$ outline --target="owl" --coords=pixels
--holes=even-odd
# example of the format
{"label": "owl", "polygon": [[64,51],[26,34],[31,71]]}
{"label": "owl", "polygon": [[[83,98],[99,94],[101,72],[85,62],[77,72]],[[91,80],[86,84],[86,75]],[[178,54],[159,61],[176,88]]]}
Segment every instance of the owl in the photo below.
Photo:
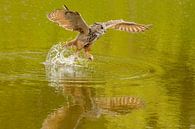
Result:
{"label": "owl", "polygon": [[91,48],[94,42],[98,39],[103,35],[105,34],[107,30],[112,29],[129,32],[132,33],[143,32],[151,27],[151,25],[138,24],[134,22],[130,22],[122,20],[112,20],[105,22],[95,22],[94,24],[90,25],[89,26],[78,12],[69,10],[66,5],[65,7],[65,4],[63,9],[57,9],[47,15],[48,19],[53,22],[58,24],[60,26],[67,30],[76,31],[80,32],[79,33],[76,37],[76,38],[66,43],[64,46],[72,46],[72,45],[76,47],[76,53],[84,49],[85,57],[89,59],[89,60],[93,60],[93,56],[94,55],[90,54]]}

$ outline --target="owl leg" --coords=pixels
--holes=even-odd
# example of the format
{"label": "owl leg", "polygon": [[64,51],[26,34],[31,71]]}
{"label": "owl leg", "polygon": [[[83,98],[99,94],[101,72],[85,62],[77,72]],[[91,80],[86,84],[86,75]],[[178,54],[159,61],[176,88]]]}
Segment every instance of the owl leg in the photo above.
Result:
{"label": "owl leg", "polygon": [[84,45],[85,56],[86,58],[92,61],[93,59],[93,55],[89,53],[91,50],[92,45],[86,45],[85,47]]}
{"label": "owl leg", "polygon": [[79,52],[83,49],[84,45],[84,43],[79,41],[76,41],[76,43],[75,41],[73,45],[76,47],[75,57],[78,57],[79,56]]}
{"label": "owl leg", "polygon": [[76,47],[76,53],[78,53],[84,46],[82,42],[75,40],[73,40],[68,42],[64,44],[63,43],[63,47]]}
{"label": "owl leg", "polygon": [[79,51],[83,49],[84,45],[84,43],[79,41],[77,41],[73,44],[76,46],[77,51]]}
{"label": "owl leg", "polygon": [[75,39],[62,44],[63,47],[67,47],[72,46],[76,44],[76,40]]}

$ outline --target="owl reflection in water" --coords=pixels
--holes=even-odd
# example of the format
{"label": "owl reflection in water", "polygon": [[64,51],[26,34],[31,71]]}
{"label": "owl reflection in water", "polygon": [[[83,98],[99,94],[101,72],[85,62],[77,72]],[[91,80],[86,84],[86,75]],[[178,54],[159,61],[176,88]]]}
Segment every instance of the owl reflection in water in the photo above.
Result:
{"label": "owl reflection in water", "polygon": [[48,14],[48,19],[53,22],[58,24],[60,26],[67,30],[76,31],[80,32],[79,33],[76,38],[71,41],[67,42],[64,46],[75,46],[76,48],[76,53],[77,53],[83,49],[84,49],[85,57],[89,59],[89,60],[93,60],[93,58],[92,54],[89,53],[94,42],[104,34],[108,29],[112,29],[129,32],[132,33],[143,32],[151,27],[149,26],[151,25],[136,24],[138,23],[123,21],[125,20],[112,20],[105,22],[97,22],[92,25],[88,26],[84,20],[78,12],[69,10],[64,4],[64,8],[62,9],[57,9],[52,12]]}

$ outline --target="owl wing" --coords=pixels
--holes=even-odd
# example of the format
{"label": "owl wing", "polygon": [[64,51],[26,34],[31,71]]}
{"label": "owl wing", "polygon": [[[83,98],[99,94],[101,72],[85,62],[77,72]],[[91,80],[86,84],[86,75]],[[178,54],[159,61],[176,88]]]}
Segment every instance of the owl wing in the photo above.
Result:
{"label": "owl wing", "polygon": [[103,23],[106,29],[112,28],[113,29],[124,31],[129,32],[135,32],[133,33],[138,32],[143,32],[148,29],[149,29],[151,25],[147,25],[139,24],[133,22],[129,22],[122,20],[113,20]]}
{"label": "owl wing", "polygon": [[84,33],[87,34],[89,30],[89,27],[88,26],[79,13],[77,12],[71,11],[67,9],[69,8],[65,8],[63,9],[58,9],[48,14],[48,19],[53,22],[58,24],[60,26],[66,29],[66,30],[79,31],[80,33]]}
{"label": "owl wing", "polygon": [[121,97],[117,96],[119,97],[105,97],[95,98],[95,102],[97,106],[103,109],[110,110],[108,111],[123,112],[128,112],[129,110],[141,108],[144,106],[144,101],[136,97],[126,96],[119,96]]}

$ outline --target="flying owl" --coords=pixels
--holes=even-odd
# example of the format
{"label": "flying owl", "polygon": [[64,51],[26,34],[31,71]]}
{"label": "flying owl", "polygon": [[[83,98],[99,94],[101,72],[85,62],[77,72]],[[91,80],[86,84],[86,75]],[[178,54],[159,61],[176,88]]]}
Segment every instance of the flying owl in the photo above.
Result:
{"label": "flying owl", "polygon": [[70,41],[64,45],[67,46],[72,46],[70,45],[76,46],[76,52],[77,54],[80,50],[84,49],[85,55],[89,60],[93,60],[93,58],[92,54],[89,53],[91,49],[92,44],[99,38],[109,29],[113,29],[122,31],[131,32],[129,33],[143,32],[148,29],[149,29],[151,25],[147,25],[139,24],[122,20],[112,20],[105,22],[97,22],[92,25],[88,26],[84,19],[82,17],[78,12],[69,10],[64,4],[64,8],[62,9],[57,9],[52,12],[48,14],[48,19],[53,22],[58,24],[60,26],[67,30],[76,31],[80,32],[79,33],[75,39]]}

